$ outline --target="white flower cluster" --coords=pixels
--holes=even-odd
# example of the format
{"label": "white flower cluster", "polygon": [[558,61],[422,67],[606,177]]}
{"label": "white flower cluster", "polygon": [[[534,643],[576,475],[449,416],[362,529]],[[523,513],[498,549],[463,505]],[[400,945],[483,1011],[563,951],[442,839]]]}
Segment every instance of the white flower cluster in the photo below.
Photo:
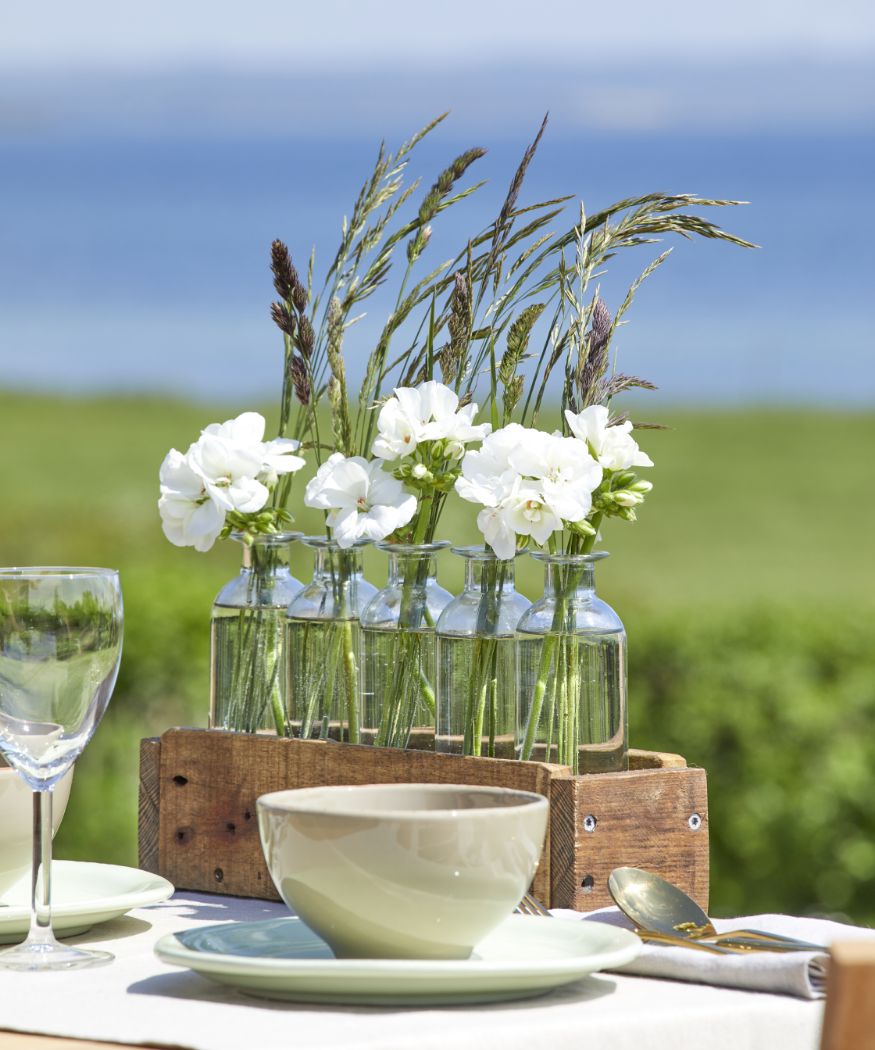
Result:
{"label": "white flower cluster", "polygon": [[385,469],[381,461],[407,460],[415,455],[418,462],[403,475],[422,489],[434,480],[429,465],[462,460],[467,443],[480,440],[489,433],[489,425],[473,425],[478,406],[472,403],[459,409],[459,398],[450,388],[435,381],[427,381],[415,388],[401,387],[382,405],[377,424],[378,434],[372,446],[373,461],[334,453],[320,468],[306,488],[304,502],[308,506],[329,511],[326,521],[339,545],[345,549],[361,538],[382,539],[411,522],[417,511],[418,499],[406,489],[402,480]]}
{"label": "white flower cluster", "polygon": [[378,461],[369,462],[361,457],[347,457],[335,452],[319,469],[316,475],[306,486],[304,501],[307,506],[327,510],[326,525],[333,530],[333,537],[341,548],[351,547],[357,540],[367,538],[373,540],[382,539],[411,521],[416,511],[417,501],[415,496],[405,492],[403,484],[383,469]]}
{"label": "white flower cluster", "polygon": [[[541,546],[552,534],[571,525],[581,528],[593,509],[593,496],[607,474],[627,471],[630,467],[653,465],[631,436],[631,422],[608,426],[608,409],[594,405],[577,414],[567,411],[566,418],[573,437],[547,433],[513,423],[486,437],[480,449],[467,452],[462,461],[462,473],[454,485],[461,498],[484,506],[477,519],[478,527],[498,557],[505,559],[513,557],[519,536],[529,537]],[[650,485],[644,481],[629,497],[639,503]],[[626,506],[617,497],[613,497],[618,507]]]}
{"label": "white flower cluster", "polygon": [[158,505],[165,536],[176,546],[191,546],[200,551],[208,551],[222,531],[228,512],[248,514],[260,512],[266,505],[279,476],[298,471],[306,461],[295,454],[300,442],[279,438],[264,442],[265,420],[259,413],[247,412],[225,423],[208,425],[184,455],[174,448],[169,451],[160,468],[160,497]]}
{"label": "white flower cluster", "polygon": [[467,443],[481,440],[492,430],[489,424],[472,425],[478,405],[471,403],[459,409],[459,397],[448,387],[431,379],[414,388],[396,388],[394,395],[385,402],[378,417],[378,436],[373,443],[372,452],[379,459],[391,461],[412,456],[423,443],[440,441],[445,443],[441,451],[447,459],[461,459]]}

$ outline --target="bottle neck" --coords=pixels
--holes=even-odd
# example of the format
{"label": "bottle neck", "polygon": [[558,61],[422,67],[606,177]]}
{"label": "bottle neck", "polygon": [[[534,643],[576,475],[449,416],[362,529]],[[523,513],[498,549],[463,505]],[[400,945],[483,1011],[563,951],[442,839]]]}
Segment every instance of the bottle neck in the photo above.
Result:
{"label": "bottle neck", "polygon": [[419,585],[424,585],[435,580],[436,574],[436,563],[434,551],[414,552],[408,550],[402,553],[389,552],[388,584],[413,583]]}
{"label": "bottle neck", "polygon": [[515,587],[515,565],[513,560],[504,561],[479,557],[467,557],[465,567],[465,580],[464,587],[466,591],[486,592],[513,591]]}
{"label": "bottle neck", "polygon": [[242,571],[265,576],[289,574],[290,540],[279,540],[269,537],[257,537],[251,542],[242,541]]}
{"label": "bottle neck", "polygon": [[358,548],[354,548],[343,550],[333,544],[320,546],[314,549],[314,579],[348,579],[360,577],[363,571],[363,551]]}
{"label": "bottle neck", "polygon": [[583,597],[595,595],[595,568],[593,563],[578,564],[563,562],[545,562],[545,581],[544,586],[545,596],[559,596],[568,597],[576,595]]}

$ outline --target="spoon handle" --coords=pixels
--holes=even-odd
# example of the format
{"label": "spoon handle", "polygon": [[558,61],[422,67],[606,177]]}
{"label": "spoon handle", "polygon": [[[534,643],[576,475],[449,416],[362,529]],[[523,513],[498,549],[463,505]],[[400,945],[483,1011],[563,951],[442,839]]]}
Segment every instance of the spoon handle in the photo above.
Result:
{"label": "spoon handle", "polygon": [[719,945],[711,941],[694,940],[683,937],[676,937],[665,934],[639,930],[635,931],[638,937],[648,943],[702,950],[714,954],[738,954],[750,950],[746,948],[736,948],[729,945]]}
{"label": "spoon handle", "polygon": [[825,946],[782,935],[768,933],[764,931],[744,929],[711,935],[710,939],[719,943],[725,940],[756,942],[764,946],[768,943],[776,946],[771,950],[793,950],[825,952],[829,949]]}

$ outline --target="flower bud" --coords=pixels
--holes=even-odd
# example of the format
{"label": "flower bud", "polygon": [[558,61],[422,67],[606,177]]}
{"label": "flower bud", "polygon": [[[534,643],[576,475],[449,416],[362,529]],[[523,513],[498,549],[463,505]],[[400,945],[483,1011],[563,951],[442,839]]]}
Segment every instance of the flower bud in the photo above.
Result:
{"label": "flower bud", "polygon": [[643,502],[643,496],[639,493],[630,489],[627,489],[612,493],[614,501],[620,507],[628,508],[633,507]]}
{"label": "flower bud", "polygon": [[584,519],[576,522],[566,522],[566,527],[572,532],[587,537],[596,535],[596,531],[588,521]]}
{"label": "flower bud", "polygon": [[645,494],[650,492],[653,487],[653,483],[643,479],[641,479],[636,481],[629,487],[630,491]]}
{"label": "flower bud", "polygon": [[465,452],[465,448],[463,443],[457,440],[451,440],[446,443],[444,451],[445,457],[454,461],[460,461],[464,456]]}
{"label": "flower bud", "polygon": [[411,477],[417,480],[421,480],[430,475],[430,472],[426,466],[421,463],[415,464],[410,471]]}

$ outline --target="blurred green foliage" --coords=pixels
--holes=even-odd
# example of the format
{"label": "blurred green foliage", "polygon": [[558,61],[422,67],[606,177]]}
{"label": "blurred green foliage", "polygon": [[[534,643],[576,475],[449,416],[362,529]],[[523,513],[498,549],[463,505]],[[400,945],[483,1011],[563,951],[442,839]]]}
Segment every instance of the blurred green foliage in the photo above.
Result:
{"label": "blurred green foliage", "polygon": [[[712,856],[712,906],[717,914],[777,910],[848,915],[857,922],[875,922],[875,587],[875,492],[865,450],[875,447],[875,415],[763,409],[713,412],[657,411],[648,404],[646,418],[658,417],[674,429],[639,435],[657,465],[650,475],[656,486],[634,527],[612,521],[603,542],[614,556],[599,569],[599,591],[621,614],[629,632],[632,745],[679,752],[709,771]],[[158,464],[171,444],[183,450],[205,424],[254,406],[204,406],[141,398],[70,399],[0,394],[3,505],[0,514],[0,564],[107,564],[121,569],[126,608],[126,640],[121,675],[109,712],[79,764],[67,817],[57,840],[57,855],[135,864],[138,739],[178,724],[205,725],[208,693],[208,615],[214,594],[237,570],[238,551],[228,542],[205,555],[174,548],[162,537],[156,509]],[[451,501],[439,532],[457,542],[473,542],[476,508]],[[540,567],[531,559],[519,559],[519,587],[532,598],[540,592]],[[453,591],[462,583],[459,560],[445,554],[440,565],[442,582]],[[304,532],[322,532],[319,515],[301,510],[299,480],[292,507]],[[369,552],[365,571],[381,584],[385,570],[379,552]],[[298,547],[292,562],[297,576],[308,576],[307,552]]]}

